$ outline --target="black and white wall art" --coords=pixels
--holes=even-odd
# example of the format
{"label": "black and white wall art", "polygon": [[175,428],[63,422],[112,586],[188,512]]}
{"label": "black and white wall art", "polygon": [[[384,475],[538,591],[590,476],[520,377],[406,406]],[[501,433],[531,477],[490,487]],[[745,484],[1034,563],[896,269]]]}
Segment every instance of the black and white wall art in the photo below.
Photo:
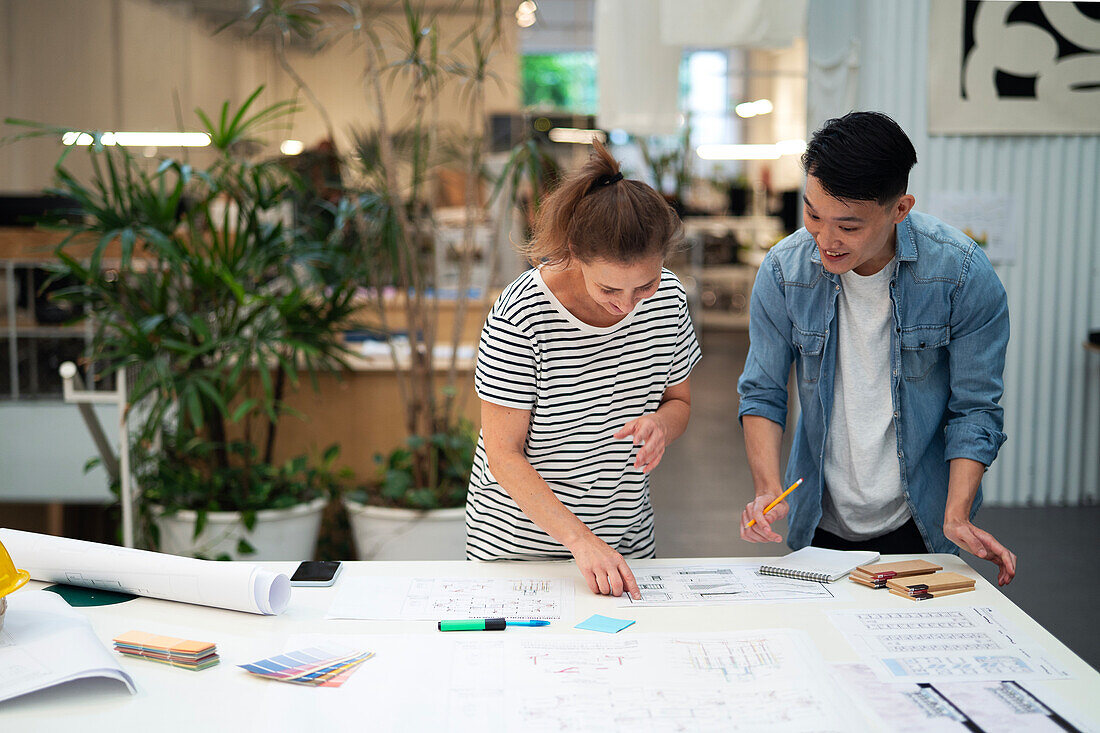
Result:
{"label": "black and white wall art", "polygon": [[934,134],[1100,134],[1100,2],[1012,2],[985,0],[932,0],[929,30],[929,133]]}

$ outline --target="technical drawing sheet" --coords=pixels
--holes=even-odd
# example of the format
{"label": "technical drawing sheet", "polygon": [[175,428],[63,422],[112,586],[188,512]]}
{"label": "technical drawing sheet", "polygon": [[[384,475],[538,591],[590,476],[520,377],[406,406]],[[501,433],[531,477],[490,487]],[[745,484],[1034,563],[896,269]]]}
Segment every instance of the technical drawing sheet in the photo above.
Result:
{"label": "technical drawing sheet", "polygon": [[[783,733],[867,730],[867,720],[830,676],[817,651],[803,632],[782,629],[711,633],[643,634],[615,637],[550,634],[541,629],[514,629],[498,634],[472,634],[340,636],[339,643],[375,653],[324,705],[318,705],[306,688],[272,690],[271,705],[260,706],[271,720],[256,719],[259,726],[270,722],[286,729],[308,724],[313,729],[337,728],[369,710],[371,729],[404,732],[439,730],[482,733],[486,731],[640,733],[672,731],[777,731]],[[323,636],[290,637],[287,649],[324,642]]]}
{"label": "technical drawing sheet", "polygon": [[1064,679],[1070,676],[1028,639],[1008,624],[993,609],[986,607],[961,606],[930,609],[891,609],[829,611],[828,615],[833,624],[844,634],[853,647],[881,679],[892,681],[968,680],[1011,680]]}
{"label": "technical drawing sheet", "polygon": [[859,730],[845,696],[829,680],[818,653],[804,633],[788,630],[704,634],[640,634],[606,639],[528,635],[511,645],[506,654],[505,722],[507,730],[553,731],[826,731]]}
{"label": "technical drawing sheet", "polygon": [[870,668],[862,664],[831,664],[830,668],[848,694],[866,708],[871,716],[877,717],[884,728],[899,727],[924,733],[972,733],[978,730],[988,733],[1059,733],[1084,731],[1076,713],[1061,708],[1056,709],[1052,700],[1034,693],[1025,685],[1012,681],[961,682],[951,681],[932,683],[897,682],[887,683],[878,679]]}
{"label": "technical drawing sheet", "polygon": [[16,593],[10,596],[6,620],[0,633],[0,701],[75,680],[94,677],[102,677],[122,682],[133,695],[137,689],[131,676],[121,665],[117,655],[112,654],[98,637],[89,620],[54,593],[36,590]]}
{"label": "technical drawing sheet", "polygon": [[624,593],[619,602],[619,606],[685,606],[718,605],[746,602],[786,602],[806,600],[832,600],[837,596],[824,583],[758,574],[759,563],[714,565],[672,566],[642,569],[634,574],[643,598],[637,602]]}
{"label": "technical drawing sheet", "polygon": [[216,562],[9,529],[0,529],[0,538],[17,566],[28,571],[33,579],[267,615],[280,615],[288,605],[292,595],[288,576],[250,563],[232,563]]}
{"label": "technical drawing sheet", "polygon": [[377,619],[428,620],[493,618],[554,620],[572,617],[574,597],[573,579],[464,578],[358,577],[341,580],[341,587],[326,616],[330,619]]}

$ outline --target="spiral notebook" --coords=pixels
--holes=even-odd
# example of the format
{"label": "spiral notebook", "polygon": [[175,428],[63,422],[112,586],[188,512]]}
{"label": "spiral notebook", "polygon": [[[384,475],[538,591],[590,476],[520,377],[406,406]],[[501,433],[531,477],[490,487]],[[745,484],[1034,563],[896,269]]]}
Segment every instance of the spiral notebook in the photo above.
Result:
{"label": "spiral notebook", "polygon": [[879,553],[871,551],[842,551],[808,546],[791,553],[769,564],[761,566],[759,572],[763,574],[819,582],[834,582],[861,565],[874,562],[880,558]]}

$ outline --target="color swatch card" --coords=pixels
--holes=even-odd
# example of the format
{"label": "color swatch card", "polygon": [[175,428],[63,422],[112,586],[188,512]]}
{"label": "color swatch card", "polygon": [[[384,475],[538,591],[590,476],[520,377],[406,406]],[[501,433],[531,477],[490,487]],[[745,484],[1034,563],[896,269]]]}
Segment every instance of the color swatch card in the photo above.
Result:
{"label": "color swatch card", "polygon": [[138,631],[129,631],[113,639],[115,650],[129,657],[140,658],[194,671],[199,671],[218,665],[219,657],[214,643],[190,640]]}
{"label": "color swatch card", "polygon": [[340,687],[361,663],[375,656],[373,652],[358,652],[333,645],[312,647],[277,655],[239,666],[251,674],[273,680],[312,686]]}

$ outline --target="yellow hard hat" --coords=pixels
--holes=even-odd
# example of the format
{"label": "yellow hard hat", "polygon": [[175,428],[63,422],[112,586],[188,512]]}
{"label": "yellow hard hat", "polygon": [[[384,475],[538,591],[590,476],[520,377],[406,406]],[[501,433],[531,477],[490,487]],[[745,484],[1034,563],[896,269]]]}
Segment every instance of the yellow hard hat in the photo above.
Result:
{"label": "yellow hard hat", "polygon": [[0,542],[0,598],[7,595],[22,587],[30,578],[28,571],[16,569],[10,556],[2,542]]}

